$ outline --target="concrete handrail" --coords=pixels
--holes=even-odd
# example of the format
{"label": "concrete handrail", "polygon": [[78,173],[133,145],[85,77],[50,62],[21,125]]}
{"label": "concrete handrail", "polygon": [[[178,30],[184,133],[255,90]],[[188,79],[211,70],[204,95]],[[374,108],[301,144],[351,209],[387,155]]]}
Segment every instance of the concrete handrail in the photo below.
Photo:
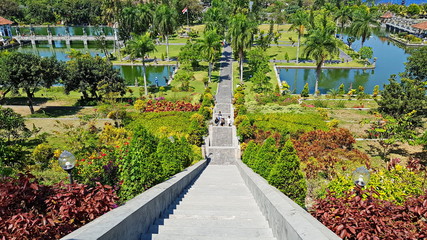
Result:
{"label": "concrete handrail", "polygon": [[254,172],[239,159],[235,161],[240,173],[246,184],[252,193],[259,207],[268,221],[270,226],[272,229],[275,237],[279,240],[291,239],[294,240],[337,240],[341,239],[334,233],[298,205],[277,189],[268,184],[266,180]]}
{"label": "concrete handrail", "polygon": [[142,234],[146,233],[149,228],[160,215],[204,169],[208,163],[205,159],[175,175],[168,180],[155,186],[130,200],[124,205],[110,211],[89,223],[62,238],[62,240],[92,240],[96,239],[105,240],[114,240],[119,239],[134,240],[139,240]]}

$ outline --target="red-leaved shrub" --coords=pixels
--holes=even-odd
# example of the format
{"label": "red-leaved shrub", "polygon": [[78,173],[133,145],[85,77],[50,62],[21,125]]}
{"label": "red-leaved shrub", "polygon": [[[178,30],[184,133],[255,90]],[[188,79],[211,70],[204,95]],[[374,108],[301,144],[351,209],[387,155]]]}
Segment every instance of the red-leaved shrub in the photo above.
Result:
{"label": "red-leaved shrub", "polygon": [[421,196],[408,199],[403,206],[399,206],[387,201],[380,200],[375,198],[376,192],[372,190],[364,190],[357,194],[349,192],[343,197],[338,198],[334,197],[333,193],[328,192],[327,197],[323,199],[319,199],[314,206],[312,213],[317,219],[343,239],[350,240],[384,240],[407,239],[421,240],[427,238],[427,192]]}
{"label": "red-leaved shrub", "polygon": [[324,173],[328,178],[332,178],[335,174],[335,166],[342,161],[358,162],[369,166],[369,157],[364,153],[356,149],[353,149],[353,144],[356,142],[349,130],[341,128],[334,128],[328,131],[317,130],[301,134],[297,139],[293,140],[294,146],[300,159],[304,166],[304,170],[306,174],[307,178],[313,178],[320,172]]}
{"label": "red-leaved shrub", "polygon": [[17,179],[9,178],[5,178],[1,179],[0,190],[0,236],[4,239],[57,239],[67,234],[108,211],[116,207],[115,203],[118,199],[113,189],[109,186],[103,186],[98,183],[95,187],[89,188],[85,185],[81,184],[66,185],[61,183],[53,186],[45,186],[38,183],[34,176],[27,174],[28,175],[20,174]]}

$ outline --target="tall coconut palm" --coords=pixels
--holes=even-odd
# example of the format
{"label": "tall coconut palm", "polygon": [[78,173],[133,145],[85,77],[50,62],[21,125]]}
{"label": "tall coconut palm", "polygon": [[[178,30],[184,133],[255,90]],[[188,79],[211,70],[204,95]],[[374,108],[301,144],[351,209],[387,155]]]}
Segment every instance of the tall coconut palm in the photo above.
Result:
{"label": "tall coconut palm", "polygon": [[338,44],[337,40],[333,35],[333,29],[327,28],[316,28],[318,29],[311,30],[305,42],[306,47],[304,51],[306,57],[310,57],[316,61],[316,76],[315,93],[318,94],[318,84],[320,77],[321,73],[321,69],[324,62],[328,57],[332,57],[338,54],[339,52]]}
{"label": "tall coconut palm", "polygon": [[215,30],[210,30],[212,31],[206,31],[202,40],[200,44],[200,49],[203,55],[205,60],[209,62],[209,68],[208,72],[209,82],[211,82],[211,75],[214,62],[219,58],[221,49],[221,45],[220,43],[221,39],[219,35],[217,34]]}
{"label": "tall coconut palm", "polygon": [[350,22],[351,22],[353,18],[352,17],[353,13],[352,8],[348,6],[344,6],[336,12],[334,20],[340,25],[340,31],[341,39],[343,39],[343,34],[345,25]]}
{"label": "tall coconut palm", "polygon": [[166,42],[166,55],[168,61],[169,59],[169,47],[168,36],[172,34],[173,34],[176,29],[177,25],[177,14],[176,10],[165,4],[161,4],[156,8],[154,16],[154,22],[153,20],[155,31],[156,31],[165,38]]}
{"label": "tall coconut palm", "polygon": [[351,26],[351,33],[358,38],[361,37],[361,45],[362,47],[367,38],[369,38],[372,34],[375,28],[379,27],[379,22],[377,21],[378,15],[378,13],[369,11],[370,10],[362,8],[358,10],[354,13],[354,15],[353,22]]}
{"label": "tall coconut palm", "polygon": [[148,93],[147,86],[146,72],[145,65],[145,56],[149,53],[156,51],[156,49],[155,45],[153,41],[150,37],[148,33],[144,34],[146,35],[133,35],[131,40],[128,41],[126,47],[126,52],[130,54],[131,59],[134,59],[139,57],[142,59],[143,69],[144,85],[145,91],[145,95],[149,94]]}
{"label": "tall coconut palm", "polygon": [[298,35],[297,52],[296,59],[297,65],[299,62],[299,57],[300,45],[301,37],[304,33],[305,29],[305,27],[308,23],[307,18],[308,18],[308,14],[303,10],[299,10],[291,17],[290,22],[292,24],[289,30],[293,30],[297,31]]}
{"label": "tall coconut palm", "polygon": [[229,26],[228,34],[228,38],[231,39],[231,45],[234,51],[237,51],[239,59],[240,81],[243,82],[243,65],[244,53],[245,49],[250,49],[254,40],[253,38],[257,30],[257,26],[256,22],[250,19],[244,14],[238,13],[231,18]]}

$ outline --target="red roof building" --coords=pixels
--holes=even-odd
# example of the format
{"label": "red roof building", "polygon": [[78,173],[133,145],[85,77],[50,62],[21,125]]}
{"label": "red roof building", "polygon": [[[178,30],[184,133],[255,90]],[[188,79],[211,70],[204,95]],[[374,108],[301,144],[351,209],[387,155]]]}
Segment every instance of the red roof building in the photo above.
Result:
{"label": "red roof building", "polygon": [[2,17],[0,17],[0,26],[3,25],[9,25],[13,24],[13,22]]}
{"label": "red roof building", "polygon": [[392,18],[393,16],[394,15],[390,12],[387,12],[381,16],[381,18],[386,19]]}
{"label": "red roof building", "polygon": [[425,31],[427,31],[427,21],[423,22],[412,25],[413,28],[415,28]]}

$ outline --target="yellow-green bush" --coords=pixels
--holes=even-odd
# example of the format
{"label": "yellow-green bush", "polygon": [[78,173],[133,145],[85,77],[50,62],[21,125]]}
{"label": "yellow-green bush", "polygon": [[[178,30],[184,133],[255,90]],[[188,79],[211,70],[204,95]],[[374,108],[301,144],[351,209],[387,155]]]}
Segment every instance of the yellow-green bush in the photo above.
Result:
{"label": "yellow-green bush", "polygon": [[[371,187],[378,192],[378,196],[373,196],[376,198],[389,201],[398,204],[403,204],[405,200],[411,196],[420,196],[424,191],[424,181],[423,177],[411,171],[400,165],[397,165],[389,170],[382,170],[372,173],[369,183],[366,187]],[[340,197],[344,192],[354,190],[354,185],[349,175],[345,176],[340,175],[330,182],[327,188],[336,195],[334,196]],[[321,192],[320,196],[324,197],[326,192]]]}

